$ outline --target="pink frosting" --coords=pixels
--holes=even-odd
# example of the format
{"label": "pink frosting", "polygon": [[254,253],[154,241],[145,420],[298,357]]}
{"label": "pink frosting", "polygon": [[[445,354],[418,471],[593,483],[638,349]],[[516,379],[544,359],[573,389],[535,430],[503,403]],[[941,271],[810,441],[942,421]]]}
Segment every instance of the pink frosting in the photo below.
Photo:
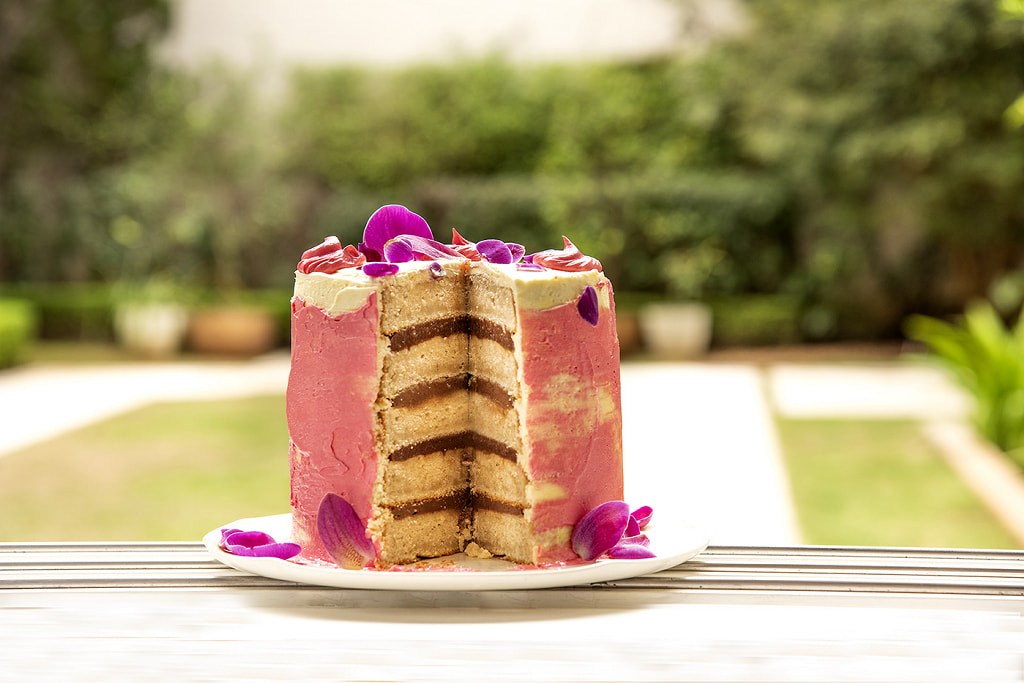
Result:
{"label": "pink frosting", "polygon": [[463,237],[453,228],[452,231],[453,234],[451,248],[459,253],[466,258],[472,261],[479,261],[483,259],[477,250],[474,243],[470,242]]}
{"label": "pink frosting", "polygon": [[[570,529],[588,510],[603,502],[623,499],[619,361],[614,309],[601,309],[596,327],[582,320],[574,301],[544,311],[521,309],[524,378],[530,391],[524,420],[531,436],[527,445],[529,474],[536,484],[555,484],[567,493],[565,497],[536,503],[532,511],[535,534],[561,528]],[[377,354],[378,308],[375,292],[361,309],[333,317],[297,298],[292,301],[292,368],[287,393],[287,415],[290,434],[291,492],[295,538],[304,544],[303,559],[330,562],[316,534],[316,513],[322,497],[331,490],[348,500],[364,523],[369,520],[378,456],[374,442],[373,404],[377,395]],[[543,551],[540,562],[564,562],[578,559],[567,545]],[[600,298],[610,297],[611,285],[606,280],[598,285]]]}
{"label": "pink frosting", "polygon": [[[572,527],[590,509],[602,503],[623,498],[619,353],[615,324],[614,308],[601,310],[597,326],[592,326],[582,319],[574,301],[546,310],[520,310],[523,351],[523,374],[529,392],[525,421],[530,438],[528,468],[535,484],[555,484],[567,493],[565,497],[535,504],[533,510],[534,532],[540,533],[560,527]],[[569,547],[547,550],[540,559],[544,561],[563,561],[578,559]],[[611,284],[605,281],[598,285],[601,298],[611,295]],[[601,401],[611,402],[602,410]]]}
{"label": "pink frosting", "polygon": [[598,260],[582,253],[567,237],[563,236],[564,250],[548,250],[533,255],[531,263],[555,270],[569,272],[577,272],[591,270],[602,271],[602,266]]}
{"label": "pink frosting", "polygon": [[316,532],[316,516],[320,501],[331,490],[347,499],[365,524],[370,517],[373,484],[377,474],[378,455],[374,441],[374,421],[372,409],[378,390],[376,378],[378,317],[376,293],[371,293],[366,303],[358,310],[330,318],[322,309],[296,298],[292,299],[292,362],[286,397],[286,412],[290,437],[291,497],[294,530],[304,547],[303,556],[312,559],[329,560]]}
{"label": "pink frosting", "polygon": [[346,268],[362,266],[367,260],[364,254],[360,253],[356,247],[349,245],[342,248],[340,241],[336,236],[326,237],[321,244],[303,253],[297,268],[299,272],[306,274],[314,272],[333,273]]}

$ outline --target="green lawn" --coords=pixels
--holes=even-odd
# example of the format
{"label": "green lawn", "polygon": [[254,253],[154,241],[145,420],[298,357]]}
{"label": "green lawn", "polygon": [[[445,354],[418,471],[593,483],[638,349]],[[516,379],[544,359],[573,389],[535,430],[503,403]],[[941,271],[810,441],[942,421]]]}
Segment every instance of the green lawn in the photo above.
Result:
{"label": "green lawn", "polygon": [[[280,513],[288,510],[287,436],[283,395],[231,401],[155,405],[118,417],[0,459],[0,541],[107,540],[197,540],[209,530],[239,518]],[[814,544],[1013,548],[1017,544],[991,518],[920,435],[916,423],[897,421],[779,421],[780,432],[805,541]]]}
{"label": "green lawn", "polygon": [[807,543],[825,545],[878,545],[924,547],[1017,548],[1014,539],[991,517],[976,496],[969,491],[920,432],[919,423],[909,421],[853,420],[779,420],[779,431],[800,523]]}
{"label": "green lawn", "polygon": [[283,395],[230,401],[154,405],[89,427],[0,459],[0,541],[85,540],[197,540],[213,528],[240,518],[288,512],[288,445]]}

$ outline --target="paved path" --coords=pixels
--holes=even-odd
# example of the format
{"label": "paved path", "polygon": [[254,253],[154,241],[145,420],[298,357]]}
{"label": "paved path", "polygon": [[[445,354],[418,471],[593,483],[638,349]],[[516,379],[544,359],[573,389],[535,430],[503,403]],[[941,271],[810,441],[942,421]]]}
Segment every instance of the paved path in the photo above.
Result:
{"label": "paved path", "polygon": [[[966,399],[935,369],[902,365],[857,366],[780,364],[763,367],[737,363],[625,363],[622,368],[623,434],[627,466],[627,498],[632,505],[654,502],[675,508],[675,513],[708,531],[715,544],[798,544],[800,539],[771,412],[794,417],[923,417],[959,420],[966,409]],[[274,354],[251,361],[219,362],[134,363],[86,366],[31,366],[0,372],[0,457],[52,437],[153,402],[227,398],[283,392],[288,372],[288,354]],[[666,469],[651,464],[656,460],[668,464]]]}

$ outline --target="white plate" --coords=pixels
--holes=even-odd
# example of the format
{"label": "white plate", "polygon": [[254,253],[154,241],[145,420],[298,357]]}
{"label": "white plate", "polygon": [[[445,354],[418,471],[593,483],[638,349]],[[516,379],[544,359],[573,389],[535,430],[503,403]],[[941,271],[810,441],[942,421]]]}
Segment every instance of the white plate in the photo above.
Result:
{"label": "white plate", "polygon": [[[209,532],[204,538],[204,543],[215,559],[233,568],[261,576],[299,583],[342,588],[397,590],[471,591],[552,588],[623,579],[665,570],[692,558],[708,546],[708,536],[677,519],[659,517],[656,509],[657,524],[651,523],[644,532],[651,540],[650,549],[658,555],[653,558],[625,560],[602,559],[589,563],[539,568],[532,568],[497,559],[481,560],[470,558],[462,553],[424,562],[426,568],[400,571],[350,570],[274,558],[237,556],[220,549],[221,529],[228,528],[266,532],[278,541],[289,540],[291,528],[291,514],[286,514],[239,520]],[[445,565],[433,569],[429,565]]]}

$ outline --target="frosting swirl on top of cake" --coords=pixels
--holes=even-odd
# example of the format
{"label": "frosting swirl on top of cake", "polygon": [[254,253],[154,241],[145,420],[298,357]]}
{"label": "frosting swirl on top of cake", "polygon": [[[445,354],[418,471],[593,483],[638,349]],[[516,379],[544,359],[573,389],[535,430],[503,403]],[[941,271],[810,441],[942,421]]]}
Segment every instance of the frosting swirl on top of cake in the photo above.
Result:
{"label": "frosting swirl on top of cake", "polygon": [[320,245],[306,251],[302,255],[297,268],[299,272],[306,274],[314,272],[333,273],[343,269],[363,266],[367,261],[367,257],[351,245],[342,247],[339,239],[335,236],[329,236]]}
{"label": "frosting swirl on top of cake", "polygon": [[530,262],[550,269],[568,272],[579,272],[589,270],[603,271],[602,266],[597,259],[583,254],[567,237],[563,236],[564,244],[564,250],[550,250],[534,254]]}

